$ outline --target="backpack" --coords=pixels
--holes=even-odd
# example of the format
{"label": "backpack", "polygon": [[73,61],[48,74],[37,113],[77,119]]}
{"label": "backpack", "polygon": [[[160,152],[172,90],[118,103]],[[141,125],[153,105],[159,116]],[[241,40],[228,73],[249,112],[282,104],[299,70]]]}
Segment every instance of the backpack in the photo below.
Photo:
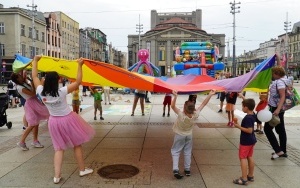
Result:
{"label": "backpack", "polygon": [[9,80],[7,87],[9,89],[13,89],[14,85],[11,80],[10,82]]}

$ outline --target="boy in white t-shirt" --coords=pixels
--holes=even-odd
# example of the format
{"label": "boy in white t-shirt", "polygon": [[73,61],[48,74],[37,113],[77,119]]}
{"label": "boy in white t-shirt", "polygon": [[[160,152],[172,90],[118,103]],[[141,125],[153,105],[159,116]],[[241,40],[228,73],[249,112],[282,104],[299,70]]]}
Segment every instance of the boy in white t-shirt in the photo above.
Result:
{"label": "boy in white t-shirt", "polygon": [[194,124],[194,120],[198,118],[200,112],[209,101],[211,97],[216,93],[213,89],[199,107],[195,109],[195,103],[191,101],[187,101],[185,102],[183,111],[176,107],[177,91],[173,91],[174,98],[171,103],[171,107],[178,116],[173,126],[173,130],[175,134],[174,139],[173,145],[171,151],[173,162],[173,173],[175,178],[179,179],[183,178],[179,171],[179,162],[180,154],[183,149],[184,153],[184,171],[186,176],[190,176],[191,152],[192,154],[192,132]]}

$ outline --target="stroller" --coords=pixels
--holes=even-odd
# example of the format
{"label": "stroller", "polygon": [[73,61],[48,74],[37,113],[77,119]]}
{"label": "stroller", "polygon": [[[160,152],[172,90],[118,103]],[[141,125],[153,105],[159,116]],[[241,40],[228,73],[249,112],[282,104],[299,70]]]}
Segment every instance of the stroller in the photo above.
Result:
{"label": "stroller", "polygon": [[6,125],[8,129],[11,129],[12,125],[12,122],[7,122],[7,117],[6,110],[8,109],[9,101],[9,95],[8,97],[7,93],[0,93],[0,127],[4,126],[6,123]]}

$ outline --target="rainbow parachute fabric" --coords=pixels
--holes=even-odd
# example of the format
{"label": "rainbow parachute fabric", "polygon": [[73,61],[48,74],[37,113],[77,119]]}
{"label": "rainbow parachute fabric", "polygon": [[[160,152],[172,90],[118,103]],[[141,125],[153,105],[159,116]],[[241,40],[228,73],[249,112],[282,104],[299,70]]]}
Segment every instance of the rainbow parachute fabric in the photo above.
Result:
{"label": "rainbow parachute fabric", "polygon": [[[206,75],[183,75],[172,78],[147,76],[125,70],[125,69],[109,64],[103,62],[99,62],[87,59],[84,59],[82,85],[96,85],[116,87],[124,88],[124,87],[164,93],[170,93],[174,90],[176,90],[180,93],[195,93],[214,89],[218,91],[226,91],[239,92],[243,90],[250,90],[259,92],[267,90],[271,79],[271,68],[275,63],[275,54],[261,63],[254,69],[248,73],[238,77],[222,80],[218,80]],[[77,62],[74,60],[65,60],[46,56],[42,56],[38,64],[38,70],[42,72],[56,71],[60,75],[73,80],[76,78],[77,72]],[[30,63],[32,60],[17,54],[15,61],[13,64],[13,71],[18,72],[23,69],[31,69]]]}

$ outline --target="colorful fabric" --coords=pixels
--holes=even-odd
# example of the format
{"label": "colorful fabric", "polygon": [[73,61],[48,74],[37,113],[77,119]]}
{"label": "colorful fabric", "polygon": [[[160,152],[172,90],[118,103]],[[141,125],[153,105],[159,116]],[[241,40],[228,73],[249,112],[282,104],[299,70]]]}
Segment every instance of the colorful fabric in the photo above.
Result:
{"label": "colorful fabric", "polygon": [[[248,73],[238,77],[221,80],[214,80],[216,79],[206,75],[180,75],[175,78],[157,77],[148,76],[128,71],[124,69],[107,63],[84,59],[83,74],[83,85],[104,85],[112,87],[127,88],[132,88],[155,92],[171,93],[173,89],[176,90],[180,93],[195,93],[214,89],[218,91],[239,92],[243,90],[250,90],[258,92],[266,92],[271,80],[271,68],[275,63],[275,55],[265,60],[254,69]],[[76,79],[78,66],[76,61],[67,60],[43,56],[38,63],[38,70],[43,72],[54,71],[58,72],[59,75],[67,78],[72,81]],[[25,57],[17,55],[15,61],[13,64],[13,71],[17,72],[25,68],[28,69],[32,69],[29,64],[31,60]]]}

